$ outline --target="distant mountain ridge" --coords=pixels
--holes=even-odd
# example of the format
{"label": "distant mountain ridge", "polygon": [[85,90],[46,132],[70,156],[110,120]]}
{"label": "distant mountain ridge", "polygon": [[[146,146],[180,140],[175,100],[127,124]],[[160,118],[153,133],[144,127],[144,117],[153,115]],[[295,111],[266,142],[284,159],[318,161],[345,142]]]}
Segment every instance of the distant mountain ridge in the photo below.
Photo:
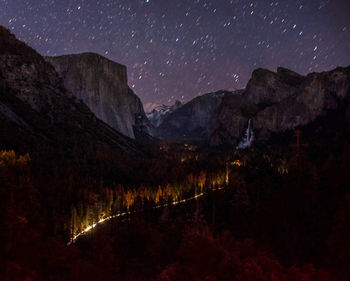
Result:
{"label": "distant mountain ridge", "polygon": [[211,93],[195,98],[170,114],[165,118],[156,130],[156,136],[162,139],[173,140],[196,140],[216,145],[228,144],[238,148],[244,148],[255,142],[267,141],[272,134],[280,133],[307,125],[334,110],[344,111],[344,122],[350,122],[350,67],[339,67],[330,71],[319,73],[311,73],[306,76],[301,75],[285,68],[279,67],[276,72],[264,69],[256,69],[244,90],[238,90],[234,92],[222,91]]}
{"label": "distant mountain ridge", "polygon": [[[245,90],[231,91],[220,91],[200,96],[183,105],[179,103],[173,108],[164,106],[159,108],[153,122],[161,121],[154,133],[152,124],[148,121],[139,98],[128,88],[125,67],[92,53],[45,59],[53,62],[60,71],[59,76],[54,67],[35,51],[24,43],[18,40],[6,28],[0,27],[0,144],[4,147],[27,147],[41,143],[53,146],[58,144],[83,146],[92,144],[116,147],[129,151],[135,151],[136,147],[133,141],[96,117],[85,104],[90,102],[95,111],[104,114],[104,118],[115,118],[117,128],[138,139],[146,138],[152,134],[162,139],[171,140],[199,140],[215,145],[229,144],[235,147],[245,147],[253,141],[259,142],[267,140],[274,134],[292,130],[307,125],[321,117],[325,119],[332,110],[339,112],[345,123],[350,121],[350,67],[339,67],[330,71],[319,73],[311,73],[304,76],[287,69],[279,67],[276,72],[263,69],[254,70]],[[66,84],[76,92],[65,89]],[[99,65],[95,70],[91,65]]]}
{"label": "distant mountain ridge", "polygon": [[159,127],[165,118],[174,111],[178,109],[183,105],[180,101],[176,100],[174,105],[154,105],[151,107],[152,109],[150,112],[146,113],[147,118],[148,118],[154,127]]}
{"label": "distant mountain ridge", "polygon": [[131,138],[142,138],[152,135],[152,126],[149,122],[145,114],[141,101],[128,86],[126,67],[97,54],[93,53],[83,53],[81,54],[67,55],[55,57],[46,57],[45,59],[53,65],[60,76],[63,80],[65,87],[86,104],[95,115],[102,120],[118,131]]}
{"label": "distant mountain ridge", "polygon": [[162,139],[175,140],[199,140],[206,141],[208,140],[211,127],[211,122],[214,112],[221,103],[222,100],[225,95],[232,95],[236,92],[224,91],[219,91],[214,93],[210,93],[194,98],[189,102],[178,108],[166,116],[158,128],[156,128],[156,136]]}

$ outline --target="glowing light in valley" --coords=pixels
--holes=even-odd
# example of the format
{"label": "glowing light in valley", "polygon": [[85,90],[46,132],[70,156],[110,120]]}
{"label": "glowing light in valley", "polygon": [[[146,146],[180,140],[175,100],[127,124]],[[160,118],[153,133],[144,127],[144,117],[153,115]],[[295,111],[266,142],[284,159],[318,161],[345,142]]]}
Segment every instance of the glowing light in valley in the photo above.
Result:
{"label": "glowing light in valley", "polygon": [[[127,211],[129,212],[124,212],[104,218],[101,219],[95,223],[87,227],[83,230],[72,237],[70,242],[66,244],[68,245],[68,246],[75,242],[79,237],[84,235],[86,234],[92,230],[98,225],[100,225],[112,219],[129,215],[133,213],[137,213],[136,211],[130,212],[132,211]],[[153,207],[153,209],[158,209],[160,208],[167,207],[170,205],[176,206],[175,205],[183,204],[190,201],[195,200],[211,192],[218,190],[222,190],[225,188],[222,186],[207,192],[202,192],[194,196],[184,199],[176,201],[174,201],[170,203],[160,204]],[[141,212],[144,210],[141,210],[137,212]]]}
{"label": "glowing light in valley", "polygon": [[236,160],[230,163],[232,164],[230,165],[234,166],[238,166],[239,167],[243,165],[241,161],[240,160]]}

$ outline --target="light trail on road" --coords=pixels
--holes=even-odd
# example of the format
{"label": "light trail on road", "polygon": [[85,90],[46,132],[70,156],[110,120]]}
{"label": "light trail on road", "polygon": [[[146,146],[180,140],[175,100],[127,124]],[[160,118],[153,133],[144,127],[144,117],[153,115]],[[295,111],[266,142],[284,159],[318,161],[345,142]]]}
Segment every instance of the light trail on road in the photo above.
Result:
{"label": "light trail on road", "polygon": [[[91,231],[92,230],[97,226],[102,224],[112,219],[122,217],[129,215],[133,213],[138,213],[135,211],[127,211],[129,212],[124,212],[109,216],[101,219],[95,223],[87,227],[72,237],[70,241],[67,244],[68,246],[74,243],[79,237],[84,235]],[[224,187],[219,187],[217,188],[205,193],[203,192],[192,197],[176,201],[170,203],[160,204],[153,207],[152,209],[157,209],[165,207],[167,207],[170,205],[177,205],[185,203],[190,201],[195,200],[211,192],[224,189]],[[137,212],[141,212],[145,210],[141,210]]]}

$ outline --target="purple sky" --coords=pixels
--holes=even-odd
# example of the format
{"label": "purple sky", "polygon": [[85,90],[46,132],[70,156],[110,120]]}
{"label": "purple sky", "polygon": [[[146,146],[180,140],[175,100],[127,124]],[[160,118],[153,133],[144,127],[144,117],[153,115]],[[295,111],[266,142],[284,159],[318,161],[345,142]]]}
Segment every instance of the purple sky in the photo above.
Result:
{"label": "purple sky", "polygon": [[243,88],[246,84],[254,68],[261,67],[275,70],[277,66],[283,66],[303,74],[314,71],[328,70],[339,65],[343,66],[350,65],[350,0],[314,0],[270,1],[222,0],[145,0],[141,1],[103,0],[98,1],[84,0],[0,0],[0,24],[6,26],[20,39],[25,41],[43,55],[58,55],[91,51],[103,55],[128,67],[129,84],[143,102],[166,103],[173,103],[175,99],[187,101],[199,94],[224,89]]}

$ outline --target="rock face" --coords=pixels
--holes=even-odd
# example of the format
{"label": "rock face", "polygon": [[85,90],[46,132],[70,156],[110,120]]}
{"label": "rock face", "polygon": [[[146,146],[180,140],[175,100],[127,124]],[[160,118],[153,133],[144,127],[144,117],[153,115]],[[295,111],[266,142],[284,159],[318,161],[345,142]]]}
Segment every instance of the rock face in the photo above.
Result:
{"label": "rock face", "polygon": [[167,116],[156,130],[156,136],[163,139],[193,140],[208,140],[212,119],[214,112],[221,103],[222,100],[225,95],[232,95],[232,92],[224,91],[218,91],[218,92],[206,94],[195,98],[171,113]]}
{"label": "rock face", "polygon": [[54,57],[46,57],[46,60],[52,64],[64,82],[64,86],[87,105],[94,114],[99,118],[121,133],[132,138],[145,136],[151,134],[152,127],[146,117],[141,101],[128,86],[126,67],[122,65],[109,60],[97,54],[91,53],[83,53],[83,54]]}
{"label": "rock face", "polygon": [[7,29],[0,27],[0,143],[3,148],[24,149],[42,144],[57,147],[58,145],[72,148],[75,144],[82,147],[97,145],[109,146],[129,150],[135,150],[135,145],[132,140],[119,133],[96,117],[89,109],[70,92],[66,90],[59,76],[50,63],[46,62],[44,58],[35,51],[15,38]]}
{"label": "rock face", "polygon": [[234,96],[226,96],[219,107],[214,116],[212,130],[210,136],[210,142],[215,145],[224,144],[222,143],[237,145],[243,136],[249,122],[251,122],[256,141],[267,140],[272,134],[294,129],[300,126],[306,125],[333,110],[338,110],[348,107],[350,96],[350,67],[342,68],[340,67],[328,72],[318,73],[312,73],[306,76],[302,76],[289,70],[282,68],[278,68],[276,73],[263,69],[258,69],[253,72],[252,77],[248,83],[246,89],[241,94]]}
{"label": "rock face", "polygon": [[154,127],[159,127],[165,118],[174,111],[178,109],[183,105],[180,101],[176,100],[175,104],[171,106],[165,105],[159,105],[153,108],[150,112],[146,113],[147,118],[148,118]]}

